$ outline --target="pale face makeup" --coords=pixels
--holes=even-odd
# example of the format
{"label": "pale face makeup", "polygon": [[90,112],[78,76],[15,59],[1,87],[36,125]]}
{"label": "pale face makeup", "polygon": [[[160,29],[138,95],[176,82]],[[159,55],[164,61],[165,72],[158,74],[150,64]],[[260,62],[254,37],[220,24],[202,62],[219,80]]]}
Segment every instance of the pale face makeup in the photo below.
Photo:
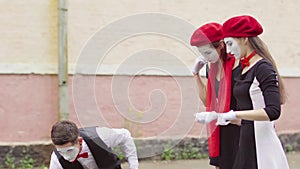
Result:
{"label": "pale face makeup", "polygon": [[64,157],[64,159],[70,162],[73,162],[76,158],[80,151],[80,148],[78,144],[73,145],[73,144],[69,142],[69,143],[62,145],[56,145],[56,149],[60,155]]}
{"label": "pale face makeup", "polygon": [[236,38],[228,37],[223,39],[225,40],[224,41],[226,45],[227,53],[232,55],[237,59],[241,58],[241,49]]}
{"label": "pale face makeup", "polygon": [[219,57],[219,55],[216,49],[209,44],[206,45],[198,47],[198,50],[201,54],[208,62],[215,63],[218,61]]}
{"label": "pale face makeup", "polygon": [[77,147],[71,146],[69,147],[61,148],[57,148],[57,150],[60,154],[60,155],[64,157],[64,159],[71,162],[74,161],[79,153],[79,148]]}

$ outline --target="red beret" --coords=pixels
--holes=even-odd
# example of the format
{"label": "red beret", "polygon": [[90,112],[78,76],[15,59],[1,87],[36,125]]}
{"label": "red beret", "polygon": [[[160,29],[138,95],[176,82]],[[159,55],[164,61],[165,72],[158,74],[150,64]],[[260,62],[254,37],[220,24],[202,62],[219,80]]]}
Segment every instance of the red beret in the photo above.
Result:
{"label": "red beret", "polygon": [[190,44],[193,46],[201,46],[212,43],[213,42],[218,41],[222,39],[222,25],[217,23],[210,23],[206,24],[197,29],[193,34],[190,40]]}
{"label": "red beret", "polygon": [[263,32],[263,29],[259,22],[254,18],[250,16],[244,15],[240,16],[233,17],[224,22],[223,27],[223,37],[251,37],[259,35]]}

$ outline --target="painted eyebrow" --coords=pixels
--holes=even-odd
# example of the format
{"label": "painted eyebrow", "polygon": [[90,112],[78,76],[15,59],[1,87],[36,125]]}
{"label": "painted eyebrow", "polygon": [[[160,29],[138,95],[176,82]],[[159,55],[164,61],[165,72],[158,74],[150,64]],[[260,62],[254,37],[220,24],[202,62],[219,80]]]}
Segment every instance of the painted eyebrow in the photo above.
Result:
{"label": "painted eyebrow", "polygon": [[[66,151],[71,150],[74,148],[72,147],[68,147],[70,148],[66,149]],[[65,150],[65,148],[61,148],[63,149],[57,149],[57,151]]]}

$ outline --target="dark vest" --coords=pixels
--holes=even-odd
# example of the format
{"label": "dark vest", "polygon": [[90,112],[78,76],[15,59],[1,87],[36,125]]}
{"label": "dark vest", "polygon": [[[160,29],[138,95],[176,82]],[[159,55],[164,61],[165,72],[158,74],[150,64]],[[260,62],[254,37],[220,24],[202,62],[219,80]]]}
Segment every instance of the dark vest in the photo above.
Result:
{"label": "dark vest", "polygon": [[[92,154],[99,169],[121,169],[120,165],[120,161],[117,156],[113,153],[111,149],[107,147],[107,146],[98,135],[96,131],[96,127],[87,127],[85,128],[81,128],[79,129],[79,133],[80,135],[87,144]],[[54,151],[60,163],[64,169],[83,169],[82,165],[76,160],[76,161],[72,163],[66,160],[55,150],[56,151]]]}

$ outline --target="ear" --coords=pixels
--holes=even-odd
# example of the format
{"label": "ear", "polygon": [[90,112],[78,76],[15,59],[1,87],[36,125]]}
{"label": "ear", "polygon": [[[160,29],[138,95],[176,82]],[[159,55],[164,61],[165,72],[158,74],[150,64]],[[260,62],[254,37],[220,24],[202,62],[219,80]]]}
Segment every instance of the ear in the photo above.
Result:
{"label": "ear", "polygon": [[243,40],[244,44],[248,44],[249,42],[249,41],[248,37],[244,37]]}
{"label": "ear", "polygon": [[219,46],[220,48],[224,48],[225,46],[224,40],[220,40]]}

